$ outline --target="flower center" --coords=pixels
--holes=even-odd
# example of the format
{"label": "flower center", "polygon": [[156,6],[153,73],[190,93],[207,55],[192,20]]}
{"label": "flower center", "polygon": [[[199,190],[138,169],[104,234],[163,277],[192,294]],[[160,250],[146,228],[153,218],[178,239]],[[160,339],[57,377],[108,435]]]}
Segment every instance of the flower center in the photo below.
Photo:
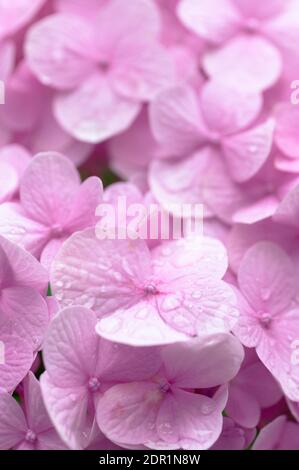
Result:
{"label": "flower center", "polygon": [[100,69],[101,72],[103,73],[107,73],[110,67],[110,65],[108,61],[103,61],[105,60],[101,61],[100,61],[98,65]]}
{"label": "flower center", "polygon": [[162,382],[159,386],[159,390],[164,393],[167,393],[169,391],[170,387],[170,386],[168,382]]}
{"label": "flower center", "polygon": [[91,377],[88,382],[88,389],[93,393],[97,392],[99,389],[101,385],[101,383],[97,377]]}
{"label": "flower center", "polygon": [[59,224],[54,224],[51,228],[51,233],[53,237],[58,238],[62,236],[64,231],[62,226]]}
{"label": "flower center", "polygon": [[150,283],[148,284],[146,284],[143,289],[144,289],[145,294],[150,295],[154,295],[158,294],[158,290],[156,286],[154,284]]}
{"label": "flower center", "polygon": [[259,19],[252,17],[247,20],[245,25],[245,29],[250,32],[255,32],[259,29],[260,25]]}
{"label": "flower center", "polygon": [[25,439],[28,442],[32,444],[36,441],[37,436],[36,436],[35,432],[29,429],[26,434]]}
{"label": "flower center", "polygon": [[270,327],[272,321],[272,317],[271,317],[270,313],[266,312],[261,312],[259,315],[259,319],[262,326],[267,329],[268,328]]}

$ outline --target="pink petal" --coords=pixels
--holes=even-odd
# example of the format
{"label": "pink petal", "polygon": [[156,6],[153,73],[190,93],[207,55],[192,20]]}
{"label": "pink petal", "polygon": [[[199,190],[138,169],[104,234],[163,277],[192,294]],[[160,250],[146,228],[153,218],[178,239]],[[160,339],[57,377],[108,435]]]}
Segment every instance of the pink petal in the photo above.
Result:
{"label": "pink petal", "polygon": [[99,143],[117,134],[126,130],[131,125],[141,109],[141,104],[135,100],[122,97],[113,90],[110,81],[103,75],[95,73],[82,83],[82,85],[73,92],[62,94],[55,99],[54,104],[54,113],[56,118],[62,127],[71,135],[79,140],[90,143]]}
{"label": "pink petal", "polygon": [[30,30],[25,45],[27,61],[31,69],[37,77],[43,84],[53,86],[60,89],[71,89],[81,84],[96,67],[96,54],[94,40],[94,33],[87,21],[80,17],[64,14],[57,14],[46,17],[34,25]]}
{"label": "pink petal", "polygon": [[118,383],[121,382],[131,382],[139,380],[145,380],[150,378],[158,372],[162,364],[158,348],[135,348],[110,342],[103,339],[99,339],[99,344],[96,371],[94,376],[99,376],[102,382]]}
{"label": "pink petal", "polygon": [[24,340],[16,336],[3,334],[0,331],[0,339],[1,353],[3,349],[4,357],[4,364],[0,361],[0,388],[9,391],[9,392],[14,390],[28,372],[31,366],[33,361],[32,346]]}
{"label": "pink petal", "polygon": [[137,303],[130,308],[118,310],[112,315],[102,318],[96,326],[97,333],[108,340],[133,346],[152,346],[175,343],[181,341],[186,341],[188,338],[184,332],[176,331],[171,323],[167,324],[160,316],[156,306],[151,305],[148,301],[142,301]]}
{"label": "pink petal", "polygon": [[281,439],[286,422],[287,419],[286,416],[280,416],[277,418],[262,429],[257,438],[253,446],[253,450],[272,450],[276,449]]}
{"label": "pink petal", "polygon": [[[100,240],[96,237],[94,229],[89,229],[76,233],[66,241],[57,256],[52,266],[51,275],[51,284],[53,292],[63,307],[71,304],[82,305],[93,309],[100,316],[111,313],[120,308],[126,308],[138,301],[144,294],[143,285],[151,273],[150,264],[150,253],[144,240],[119,239],[115,240],[104,239]],[[84,262],[85,270],[81,269]]]}
{"label": "pink petal", "polygon": [[18,245],[24,248],[38,258],[39,258],[42,251],[51,236],[50,229],[35,221],[27,217],[22,207],[19,203],[5,203],[0,206],[0,233],[6,238]]}
{"label": "pink petal", "polygon": [[278,205],[279,205],[279,199],[274,195],[270,195],[261,198],[256,201],[253,201],[250,205],[246,205],[237,210],[234,214],[232,219],[234,223],[245,224],[254,224],[265,220],[274,215]]}
{"label": "pink petal", "polygon": [[32,372],[29,372],[23,382],[24,392],[24,399],[26,415],[27,422],[28,428],[39,434],[45,431],[50,430],[53,426],[48,415],[46,411],[41,392],[40,383],[35,377]]}
{"label": "pink petal", "polygon": [[[123,0],[112,0],[100,10],[100,14],[97,19],[96,26],[97,31],[102,31],[98,40],[99,46],[110,58],[115,50],[115,47],[128,37],[134,35],[137,42],[145,36],[150,38],[151,41],[158,36],[160,29],[160,14],[157,5],[150,0],[131,0],[129,4],[124,5]],[[113,24],[113,29],[109,26]]]}
{"label": "pink petal", "polygon": [[115,69],[113,69],[111,76],[115,90],[122,96],[135,100],[146,101],[151,100],[161,91],[171,85],[174,80],[174,67],[167,50],[161,47],[158,42],[156,44],[151,38],[141,37],[136,40],[136,35],[132,34],[122,40],[114,52]]}
{"label": "pink petal", "polygon": [[217,76],[208,82],[203,87],[200,98],[201,109],[204,120],[210,131],[223,136],[243,129],[253,122],[261,111],[263,103],[261,94],[255,93],[251,93],[226,86]]}
{"label": "pink petal", "polygon": [[241,12],[244,17],[256,17],[261,20],[266,20],[279,14],[283,12],[284,9],[288,7],[290,0],[271,0],[271,2],[264,2],[262,3],[258,0],[231,0]]}
{"label": "pink petal", "polygon": [[228,0],[202,0],[199,2],[195,2],[192,0],[183,0],[179,3],[178,10],[179,16],[184,25],[199,35],[208,40],[217,44],[221,44],[222,43],[237,33],[241,26],[241,20],[239,12],[234,6],[232,1]]}
{"label": "pink petal", "polygon": [[83,182],[78,190],[77,194],[73,201],[71,210],[66,221],[66,228],[72,232],[81,230],[90,226],[94,226],[96,222],[96,218],[95,216],[97,207],[101,201],[103,192],[103,186],[101,181],[98,177],[94,176],[87,179]]}
{"label": "pink petal", "polygon": [[192,88],[185,86],[179,87],[171,87],[159,95],[152,103],[150,109],[150,121],[153,134],[155,138],[162,147],[163,152],[166,157],[177,155],[179,156],[187,154],[193,151],[200,144],[203,139],[201,122],[202,120],[199,108],[199,100]]}
{"label": "pink petal", "polygon": [[227,239],[226,245],[228,250],[230,266],[234,272],[237,272],[242,259],[249,247],[260,241],[265,240],[272,241],[287,249],[293,237],[288,228],[275,224],[269,219],[252,225],[236,224],[232,229]]}
{"label": "pink petal", "polygon": [[50,272],[51,266],[53,262],[56,255],[63,244],[65,240],[64,238],[60,238],[58,239],[53,239],[48,242],[45,247],[42,251],[40,258],[40,262],[43,267],[48,271],[46,272]]}
{"label": "pink petal", "polygon": [[22,205],[26,211],[27,215],[32,217],[36,221],[49,226],[56,223],[64,223],[68,215],[73,202],[74,192],[79,186],[80,181],[79,175],[70,160],[57,153],[48,152],[37,155],[32,161],[25,172],[22,181],[20,189],[20,197]]}
{"label": "pink petal", "polygon": [[298,228],[299,226],[298,216],[299,214],[299,185],[297,185],[289,191],[279,204],[277,209],[274,215],[274,220],[278,222],[283,223]]}
{"label": "pink petal", "polygon": [[73,450],[80,450],[88,446],[90,430],[93,422],[93,416],[87,415],[88,403],[88,396],[85,387],[80,387],[74,388],[73,386],[68,388],[56,386],[51,380],[46,371],[41,377],[40,381],[45,405],[48,413],[58,433],[63,441]]}
{"label": "pink petal", "polygon": [[298,25],[298,15],[297,17],[298,6],[296,1],[287,0],[285,3],[280,15],[276,15],[263,26],[263,31],[282,51],[287,64],[289,60],[293,60],[296,65],[298,58],[298,50],[296,46],[299,38]]}
{"label": "pink petal", "polygon": [[204,212],[209,211],[209,207],[207,208],[206,203],[208,202],[204,196],[206,191],[207,173],[211,168],[216,155],[210,148],[206,148],[193,154],[188,158],[177,161],[163,161],[155,160],[152,164],[149,173],[149,182],[151,190],[154,196],[164,209],[177,216],[181,216],[181,210],[182,204],[204,204]]}
{"label": "pink petal", "polygon": [[[210,448],[219,436],[222,428],[222,411],[213,399],[200,395],[179,390],[174,390],[173,395],[167,396],[166,400],[171,400],[172,404],[160,409],[157,424],[157,432],[162,441],[169,441],[169,432],[174,439],[173,433],[178,436],[176,448],[187,450],[202,450]],[[171,433],[172,427],[175,428]],[[150,442],[149,447],[152,447]]]}
{"label": "pink petal", "polygon": [[0,52],[0,79],[6,82],[9,78],[12,73],[14,68],[15,56],[15,46],[13,42],[14,41],[6,41],[1,43]]}
{"label": "pink petal", "polygon": [[55,9],[60,12],[66,13],[70,13],[75,14],[79,16],[81,15],[85,15],[89,18],[93,20],[96,14],[98,14],[99,8],[105,5],[106,0],[55,0]]}
{"label": "pink petal", "polygon": [[149,382],[131,382],[133,383],[116,385],[109,389],[99,401],[97,411],[97,422],[102,432],[111,440],[120,444],[131,445],[146,444],[147,442],[156,438],[156,432],[155,425],[159,408],[163,399],[163,395],[159,389],[157,384]]}
{"label": "pink petal", "polygon": [[261,168],[269,156],[272,146],[273,141],[274,121],[270,120],[263,124],[250,130],[231,137],[226,137],[222,142],[227,164],[230,172],[235,181],[240,183],[248,180],[254,176]]}
{"label": "pink petal", "polygon": [[149,126],[147,109],[144,109],[137,118],[128,130],[121,134],[112,138],[108,143],[108,151],[110,158],[112,169],[118,174],[125,179],[129,178],[134,174],[140,171],[142,172],[146,170],[148,165],[152,159],[157,147]]}
{"label": "pink petal", "polygon": [[27,430],[27,426],[25,418],[21,408],[17,402],[10,394],[1,391],[0,396],[0,450],[6,450],[10,449],[15,446],[24,439]]}
{"label": "pink petal", "polygon": [[0,201],[1,203],[7,200],[10,200],[16,191],[18,187],[18,176],[15,170],[12,165],[10,165],[4,161],[0,161]]}
{"label": "pink petal", "polygon": [[59,436],[54,428],[52,428],[40,433],[39,432],[36,448],[36,450],[67,450],[68,448],[63,442]]}
{"label": "pink petal", "polygon": [[89,378],[93,375],[96,363],[97,355],[98,339],[95,333],[96,317],[93,312],[83,307],[71,307],[66,309],[61,310],[59,314],[54,317],[50,325],[44,347],[43,353],[47,371],[52,382],[60,387],[72,387],[77,388],[85,386],[88,382]]}
{"label": "pink petal", "polygon": [[273,320],[273,325],[271,329],[272,335],[264,335],[257,348],[257,353],[261,360],[279,382],[286,396],[291,400],[298,401],[299,397],[299,371],[297,345],[299,334],[299,321],[298,310],[292,310]]}
{"label": "pink petal", "polygon": [[24,172],[31,160],[31,154],[23,147],[17,144],[12,144],[6,146],[1,149],[0,154],[0,160],[2,160],[13,167],[17,174],[19,181],[24,173]]}
{"label": "pink petal", "polygon": [[241,290],[256,311],[270,312],[273,314],[280,312],[289,307],[292,298],[295,292],[294,269],[290,260],[283,250],[277,245],[267,241],[257,243],[247,251],[239,267],[238,278],[239,285]]}
{"label": "pink petal", "polygon": [[18,287],[15,286],[11,287],[2,288],[0,303],[0,328],[3,333],[10,334],[14,334],[24,339],[27,343],[31,345],[33,350],[37,350],[40,346],[45,334],[49,320],[47,306],[42,296],[33,289],[28,287]]}
{"label": "pink petal", "polygon": [[260,419],[261,410],[258,402],[254,396],[249,393],[244,389],[240,387],[231,386],[229,389],[229,396],[227,405],[225,410],[228,415],[232,418],[240,425],[247,428],[251,428],[256,427]]}
{"label": "pink petal", "polygon": [[0,14],[1,32],[0,37],[13,34],[31,20],[31,19],[38,11],[46,0],[14,0],[14,2],[5,3],[1,3]]}
{"label": "pink petal", "polygon": [[243,360],[244,356],[243,348],[237,339],[231,335],[227,334],[219,334],[214,336],[210,336],[174,345],[170,345],[162,349],[162,356],[165,366],[167,378],[179,388],[209,388],[224,384],[231,380],[237,373]]}
{"label": "pink petal", "polygon": [[192,280],[191,276],[185,286],[179,288],[181,279],[168,285],[168,294],[159,297],[157,301],[160,315],[167,325],[171,326],[175,330],[182,333],[193,336],[204,336],[209,334],[226,332],[230,331],[235,324],[239,314],[237,307],[236,297],[231,287],[223,281],[196,280],[196,275]]}
{"label": "pink petal", "polygon": [[1,236],[0,237],[0,249],[4,250],[8,262],[13,275],[13,284],[16,286],[30,287],[38,290],[43,293],[47,289],[48,281],[48,275],[44,268],[40,264],[32,255],[15,244]]}
{"label": "pink petal", "polygon": [[286,155],[292,158],[299,158],[299,138],[298,134],[299,120],[299,111],[298,107],[286,104],[279,106],[277,110],[276,119],[275,142],[281,151]]}
{"label": "pink petal", "polygon": [[281,389],[273,376],[260,361],[251,365],[242,370],[240,379],[246,383],[246,387],[248,392],[257,399],[258,403],[262,408],[266,408],[272,406],[276,403],[282,398],[283,394]]}
{"label": "pink petal", "polygon": [[200,279],[205,280],[211,279],[218,280],[222,279],[228,268],[228,262],[226,249],[222,243],[216,239],[194,235],[189,237],[178,240],[163,243],[152,251],[153,258],[152,263],[155,275],[165,282],[170,282],[175,281],[179,277],[182,287],[184,287],[184,275],[187,279],[188,275],[196,276]]}
{"label": "pink petal", "polygon": [[282,64],[280,56],[277,50],[266,40],[258,36],[239,36],[229,42],[221,49],[206,55],[203,60],[204,67],[209,76],[214,78],[221,76],[223,77],[223,83],[233,88],[249,92],[261,92],[274,85],[280,76]]}

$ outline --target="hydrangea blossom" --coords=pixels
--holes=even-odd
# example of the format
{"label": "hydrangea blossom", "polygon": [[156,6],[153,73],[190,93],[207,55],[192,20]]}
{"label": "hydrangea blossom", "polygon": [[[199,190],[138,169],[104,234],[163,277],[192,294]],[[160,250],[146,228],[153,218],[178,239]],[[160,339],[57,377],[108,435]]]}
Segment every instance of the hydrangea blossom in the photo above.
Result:
{"label": "hydrangea blossom", "polygon": [[23,383],[24,393],[23,398],[24,402],[23,409],[10,394],[3,392],[0,393],[0,449],[4,450],[8,449],[25,450],[62,450],[67,449],[59,438],[45,409],[39,383],[30,371]]}
{"label": "hydrangea blossom", "polygon": [[[236,322],[238,314],[235,295],[230,286],[221,280],[227,268],[227,258],[223,245],[215,240],[207,238],[193,237],[171,242],[155,249],[151,252],[144,240],[138,239],[113,240],[96,238],[94,230],[88,230],[75,234],[65,243],[55,259],[51,271],[51,283],[53,292],[62,306],[81,305],[92,309],[97,313],[99,320],[97,330],[99,334],[110,340],[132,345],[156,345],[182,341],[194,336],[230,330]],[[80,268],[83,261],[87,269]]]}
{"label": "hydrangea blossom", "polygon": [[[299,313],[298,304],[299,248],[299,75],[299,0],[0,0],[0,448],[19,450],[82,449],[99,451],[128,450],[274,450],[299,449]],[[203,205],[203,227],[195,233],[182,233],[178,240],[173,227],[187,221],[181,210],[185,204],[190,208]],[[166,239],[160,222],[165,214],[171,226]],[[111,221],[102,213],[106,205],[112,213]],[[136,206],[143,208],[142,217],[134,218]]]}
{"label": "hydrangea blossom", "polygon": [[93,143],[102,141],[128,128],[139,113],[143,101],[151,100],[160,89],[167,86],[173,75],[172,64],[166,52],[157,40],[159,29],[159,13],[153,2],[146,0],[131,0],[129,7],[120,0],[114,0],[99,9],[93,20],[88,22],[84,17],[66,12],[47,17],[31,29],[26,45],[26,53],[29,65],[41,82],[63,91],[54,101],[55,116],[65,129],[75,137],[81,140]]}

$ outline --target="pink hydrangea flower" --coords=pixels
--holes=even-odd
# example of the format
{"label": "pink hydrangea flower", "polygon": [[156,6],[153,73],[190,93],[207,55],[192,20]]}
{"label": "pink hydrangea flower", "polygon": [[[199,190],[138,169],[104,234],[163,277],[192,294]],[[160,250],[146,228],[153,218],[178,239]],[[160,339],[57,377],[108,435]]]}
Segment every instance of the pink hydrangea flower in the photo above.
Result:
{"label": "pink hydrangea flower", "polygon": [[262,408],[270,407],[279,401],[283,395],[282,391],[271,374],[258,359],[255,354],[249,352],[253,350],[248,350],[246,357],[238,374],[229,385],[229,398],[225,410],[229,417],[234,420],[238,424],[245,428],[251,429],[256,427],[260,420]]}
{"label": "pink hydrangea flower", "polygon": [[158,149],[157,143],[154,139],[149,125],[148,110],[144,109],[133,123],[128,130],[110,139],[108,143],[108,147],[109,159],[111,167],[122,179],[130,179],[136,175],[141,174],[147,177],[148,166],[154,157]]}
{"label": "pink hydrangea flower", "polygon": [[192,237],[162,244],[151,252],[143,239],[97,239],[94,230],[87,230],[75,234],[66,241],[56,257],[51,270],[51,284],[54,294],[62,306],[81,305],[91,308],[96,312],[100,320],[97,326],[98,333],[110,340],[132,345],[150,345],[165,344],[185,340],[194,336],[229,331],[236,322],[238,314],[235,295],[230,286],[221,280],[227,269],[227,258],[225,248],[220,242],[208,238]]}
{"label": "pink hydrangea flower", "polygon": [[225,417],[223,419],[223,426],[221,434],[218,439],[215,443],[209,450],[242,450],[247,449],[255,437],[256,431],[255,429],[247,429],[237,425],[231,418]]}
{"label": "pink hydrangea flower", "polygon": [[23,60],[18,64],[9,77],[5,79],[5,104],[0,106],[0,119],[3,135],[0,139],[5,143],[16,141],[23,145],[34,154],[44,151],[52,150],[66,154],[76,165],[80,164],[86,160],[92,149],[92,145],[87,143],[77,141],[68,133],[62,129],[55,119],[52,108],[53,93],[39,82],[30,70],[26,62]]}
{"label": "pink hydrangea flower", "polygon": [[298,52],[294,46],[299,37],[298,2],[291,0],[275,0],[261,4],[258,0],[202,0],[198,2],[191,0],[182,0],[178,7],[178,14],[185,25],[215,46],[223,46],[206,54],[203,60],[203,64],[206,71],[212,77],[221,75],[224,81],[237,88],[241,89],[262,91],[274,85],[282,74],[283,66],[298,59]]}
{"label": "pink hydrangea flower", "polygon": [[20,181],[26,168],[30,162],[31,156],[26,149],[18,145],[7,145],[9,146],[2,147],[0,151],[0,203],[13,199],[13,197],[17,195],[17,192],[19,188]]}
{"label": "pink hydrangea flower", "polygon": [[4,235],[21,245],[37,257],[41,257],[41,261],[45,266],[49,267],[54,256],[61,245],[73,232],[94,225],[96,208],[101,199],[102,191],[102,184],[99,178],[91,177],[81,184],[78,172],[70,160],[57,153],[50,152],[37,155],[28,166],[22,178],[20,185],[20,201],[13,204],[4,204],[0,206],[1,222],[0,232]]}
{"label": "pink hydrangea flower", "polygon": [[40,346],[44,336],[49,320],[48,308],[43,297],[45,295],[48,283],[48,277],[47,273],[44,269],[29,253],[3,237],[0,237],[0,287],[1,291],[0,304],[0,326],[1,334],[6,335],[12,334],[25,340],[31,346],[32,351],[36,351]]}
{"label": "pink hydrangea flower", "polygon": [[1,27],[0,32],[0,40],[14,34],[29,22],[39,10],[45,2],[47,0],[12,0],[8,1],[2,1],[0,7],[0,23]]}
{"label": "pink hydrangea flower", "polygon": [[299,425],[296,423],[287,420],[286,416],[282,415],[277,418],[264,427],[259,434],[252,448],[254,450],[299,450]]}
{"label": "pink hydrangea flower", "polygon": [[113,0],[106,5],[100,6],[93,19],[67,12],[49,16],[32,27],[26,41],[26,54],[29,65],[41,82],[59,90],[54,102],[54,113],[60,124],[73,136],[81,140],[92,143],[100,142],[127,129],[133,122],[140,111],[142,102],[151,100],[158,92],[172,81],[174,74],[172,64],[166,51],[159,43],[158,38],[160,23],[159,11],[153,2],[148,0],[131,0],[129,7],[120,0]]}
{"label": "pink hydrangea flower", "polygon": [[156,159],[150,167],[149,176],[150,189],[158,202],[166,208],[172,204],[195,203],[201,202],[204,206],[206,217],[216,216],[226,224],[241,223],[252,224],[266,219],[274,215],[281,201],[291,189],[298,185],[298,174],[291,174],[279,171],[275,168],[271,157],[256,175],[247,182],[240,184],[233,180],[221,153],[212,147],[208,147],[193,153],[187,158],[176,161],[163,161]]}
{"label": "pink hydrangea flower", "polygon": [[274,124],[272,120],[251,127],[261,111],[262,103],[260,94],[239,92],[234,89],[225,86],[219,81],[213,81],[206,82],[199,94],[190,87],[169,88],[159,95],[153,102],[150,109],[151,113],[151,124],[154,135],[167,157],[171,157],[189,155],[196,150],[206,145],[217,146],[223,154],[230,173],[233,179],[238,182],[244,182],[253,177],[263,165],[269,156],[273,140]]}
{"label": "pink hydrangea flower", "polygon": [[44,405],[39,382],[30,371],[23,383],[24,389],[24,396],[22,406],[9,394],[4,392],[0,392],[0,450],[12,449],[19,450],[64,450],[66,447],[58,436],[49,418]]}
{"label": "pink hydrangea flower", "polygon": [[296,299],[296,280],[294,267],[291,260],[280,247],[270,242],[260,242],[249,248],[242,260],[238,272],[238,283],[240,291],[239,301],[240,317],[234,331],[245,346],[250,347],[255,347],[259,357],[280,384],[285,394],[291,399],[299,400],[299,368],[294,356],[296,342],[299,337],[299,322],[298,305]]}
{"label": "pink hydrangea flower", "polygon": [[234,376],[239,368],[243,358],[243,351],[236,339],[230,335],[214,335],[204,339],[166,346],[161,351],[162,368],[155,376],[148,380],[126,384],[118,384],[107,390],[99,401],[97,411],[97,421],[101,430],[109,439],[122,445],[138,445],[142,444],[152,449],[178,449],[199,450],[209,448],[218,438],[222,428],[222,412],[227,399],[226,387],[218,389],[216,393],[210,397],[200,393],[194,393],[194,389],[202,389],[214,387],[224,384]]}
{"label": "pink hydrangea flower", "polygon": [[44,347],[44,358],[47,372],[41,376],[41,382],[45,404],[49,414],[63,440],[73,449],[86,448],[99,434],[94,418],[99,398],[107,388],[116,383],[133,382],[146,379],[156,373],[160,365],[159,355],[156,349],[142,348],[136,349],[111,343],[99,338],[95,331],[97,319],[93,312],[83,307],[71,307],[61,311],[53,320],[50,326]]}

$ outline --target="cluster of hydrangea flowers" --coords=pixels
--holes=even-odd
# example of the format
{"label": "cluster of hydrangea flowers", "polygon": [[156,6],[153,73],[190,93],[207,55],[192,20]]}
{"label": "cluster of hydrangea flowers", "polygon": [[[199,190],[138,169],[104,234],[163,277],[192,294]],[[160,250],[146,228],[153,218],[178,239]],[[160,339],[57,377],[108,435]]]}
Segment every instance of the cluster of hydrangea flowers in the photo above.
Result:
{"label": "cluster of hydrangea flowers", "polygon": [[[0,79],[5,85],[5,104],[0,104],[0,449],[111,449],[258,449],[299,449],[299,197],[299,107],[291,103],[291,83],[299,77],[299,0],[283,0],[0,0]],[[103,202],[115,203],[120,195],[132,203],[155,203],[178,218],[173,204],[204,204],[204,233],[175,240],[125,239],[99,239],[96,232],[98,206]],[[119,181],[107,186],[107,168]]]}

